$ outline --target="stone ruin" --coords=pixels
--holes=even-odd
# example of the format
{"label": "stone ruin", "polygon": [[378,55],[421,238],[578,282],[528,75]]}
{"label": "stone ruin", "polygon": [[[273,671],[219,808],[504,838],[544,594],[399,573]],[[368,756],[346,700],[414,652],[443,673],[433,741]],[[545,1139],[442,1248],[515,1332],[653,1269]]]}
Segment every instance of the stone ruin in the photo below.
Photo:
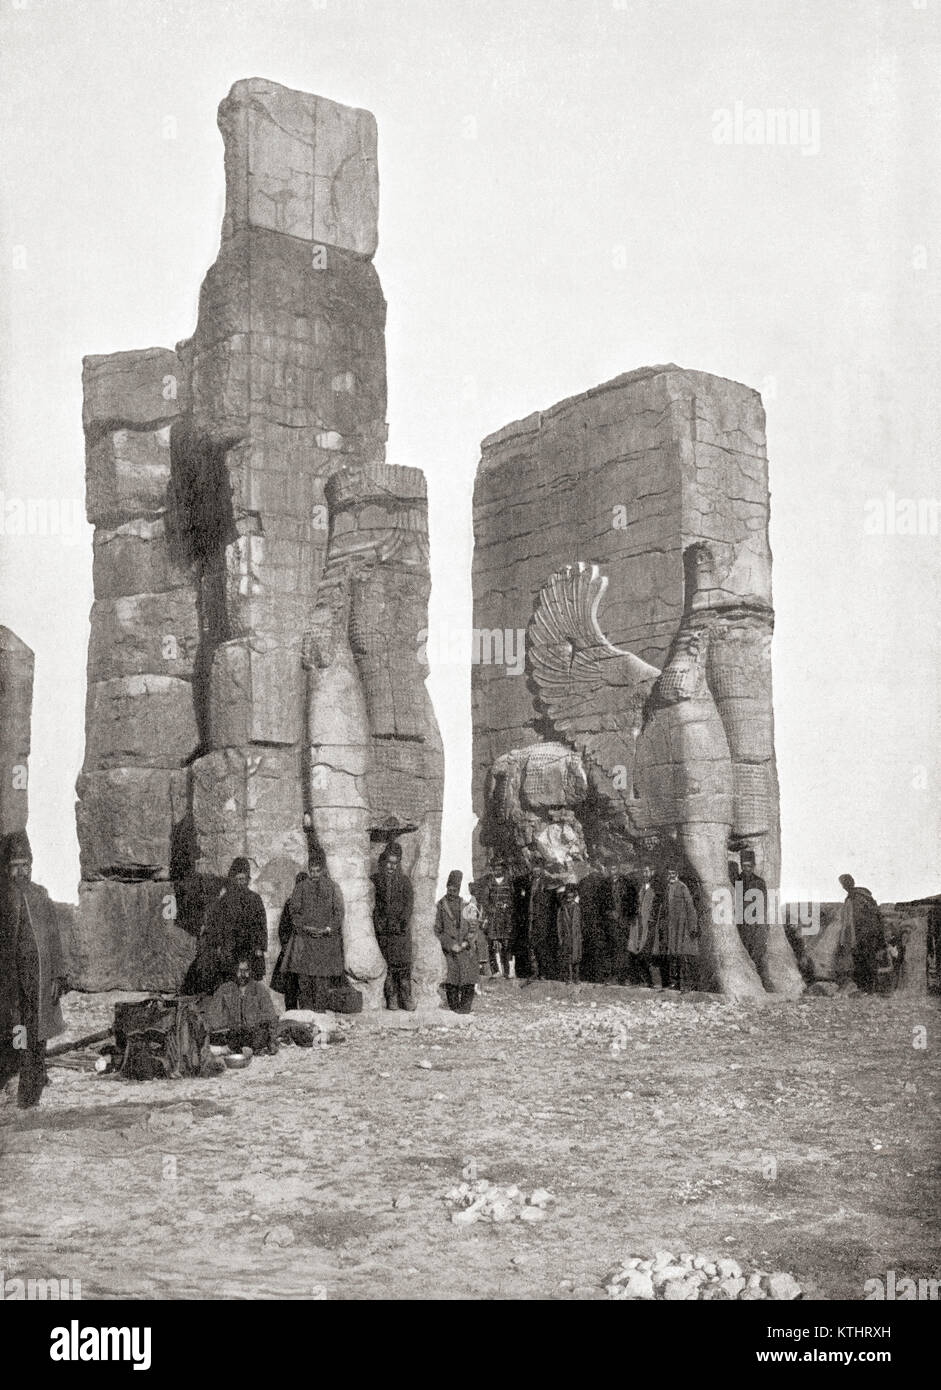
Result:
{"label": "stone ruin", "polygon": [[31,740],[31,720],[34,671],[34,655],[31,649],[6,627],[0,627],[0,839],[13,832],[27,829],[28,815],[28,768]]}
{"label": "stone ruin", "polygon": [[[584,872],[592,860],[635,873],[649,857],[670,853],[698,886],[704,953],[712,983],[732,993],[799,992],[803,984],[784,932],[771,932],[761,980],[736,931],[712,922],[711,893],[728,885],[729,855],[750,848],[770,889],[779,886],[780,836],[771,685],[771,558],[768,537],[769,500],[763,410],[758,393],[737,383],[670,365],[636,370],[508,426],[484,440],[474,495],[474,626],[480,650],[472,672],[474,808],[479,820],[476,868],[496,848],[519,869]],[[498,657],[501,646],[525,634],[526,660],[512,668]]]}
{"label": "stone ruin", "polygon": [[[236,855],[247,855],[268,913],[270,942],[296,873],[319,847],[345,895],[345,960],[369,1007],[379,1008],[384,967],[372,928],[370,875],[383,843],[398,837],[414,888],[415,1000],[435,1001],[443,964],[432,928],[440,839],[444,755],[427,691],[424,646],[429,588],[426,486],[419,470],[386,465],[385,303],[372,261],[377,239],[376,129],[372,115],[256,78],[236,83],[218,110],[225,148],[226,202],[219,253],[202,286],[195,334],[176,345],[84,359],[87,514],[95,529],[85,757],[76,788],[81,880],[78,909],[60,905],[74,985],[84,989],[177,989],[192,959],[203,910]],[[773,621],[764,417],[760,397],[747,386],[671,365],[637,370],[506,427],[484,440],[474,497],[473,805],[478,818],[475,871],[499,848],[517,872],[579,875],[597,861],[631,874],[648,858],[670,856],[697,886],[709,983],[732,993],[798,992],[803,985],[784,931],[772,933],[760,977],[733,928],[711,921],[710,892],[727,883],[728,857],[750,848],[769,887],[778,888],[780,856],[770,654]],[[26,826],[32,653],[0,628],[0,832]],[[826,979],[833,929],[803,954]],[[916,990],[922,948],[910,952]]]}
{"label": "stone ruin", "polygon": [[374,266],[378,197],[375,120],[370,114],[258,79],[237,82],[218,110],[225,148],[226,202],[219,254],[203,282],[195,333],[178,345],[84,359],[87,514],[95,529],[85,757],[77,786],[81,879],[73,952],[83,988],[177,988],[192,957],[202,907],[236,855],[247,855],[268,913],[270,941],[297,873],[318,845],[346,899],[345,945],[348,969],[365,991],[367,1007],[379,1007],[384,966],[372,931],[369,874],[385,841],[400,834],[404,868],[415,886],[416,998],[436,998],[441,952],[431,930],[439,854],[443,767],[440,739],[427,692],[422,643],[429,590],[426,493],[420,471],[386,465],[385,302]]}

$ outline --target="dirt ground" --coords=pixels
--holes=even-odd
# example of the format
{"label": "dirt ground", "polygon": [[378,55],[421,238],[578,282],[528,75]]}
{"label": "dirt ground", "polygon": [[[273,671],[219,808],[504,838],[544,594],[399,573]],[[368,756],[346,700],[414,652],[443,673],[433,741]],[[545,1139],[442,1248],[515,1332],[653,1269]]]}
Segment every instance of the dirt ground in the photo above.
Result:
{"label": "dirt ground", "polygon": [[[718,999],[595,986],[535,985],[499,981],[486,984],[469,1023],[407,1030],[354,1022],[342,1046],[291,1048],[218,1078],[137,1084],[58,1064],[39,1110],[24,1113],[0,1101],[0,1268],[7,1276],[78,1278],[85,1298],[604,1298],[606,1277],[626,1256],[686,1251],[794,1274],[809,1297],[861,1299],[867,1278],[941,1276],[940,1001],[818,998],[735,1007]],[[556,1199],[543,1222],[454,1226],[443,1194],[465,1175],[550,1190]],[[109,1022],[115,996],[68,996],[65,1008],[73,1037]]]}

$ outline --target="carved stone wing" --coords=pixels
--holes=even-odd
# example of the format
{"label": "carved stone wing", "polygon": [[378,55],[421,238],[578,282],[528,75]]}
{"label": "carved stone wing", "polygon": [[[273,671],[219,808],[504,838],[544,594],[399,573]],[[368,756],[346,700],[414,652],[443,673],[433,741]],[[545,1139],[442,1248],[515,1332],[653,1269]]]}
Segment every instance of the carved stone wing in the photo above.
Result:
{"label": "carved stone wing", "polygon": [[579,750],[597,774],[592,781],[615,802],[629,800],[632,794],[635,739],[642,725],[644,704],[660,670],[610,643],[601,630],[596,616],[609,582],[597,566],[580,563],[555,572],[541,589],[527,633],[527,660],[539,702],[558,734]]}

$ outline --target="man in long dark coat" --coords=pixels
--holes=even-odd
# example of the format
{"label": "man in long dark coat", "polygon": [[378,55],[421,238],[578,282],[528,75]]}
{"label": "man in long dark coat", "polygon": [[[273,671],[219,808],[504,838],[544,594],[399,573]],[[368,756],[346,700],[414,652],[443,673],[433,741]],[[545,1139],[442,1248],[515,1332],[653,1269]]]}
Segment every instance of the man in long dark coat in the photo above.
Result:
{"label": "man in long dark coat", "polygon": [[231,979],[238,961],[243,959],[249,961],[252,978],[259,980],[264,976],[268,933],[265,906],[260,896],[249,889],[250,869],[247,858],[237,857],[232,861],[225,890],[208,908],[197,948],[195,971],[198,991],[211,994],[221,984]]}
{"label": "man in long dark coat", "polygon": [[860,991],[875,992],[881,988],[879,966],[880,958],[885,959],[888,947],[884,919],[870,889],[856,885],[852,875],[842,874],[839,881],[847,895],[842,908],[840,941],[843,948],[851,952],[854,979]]}
{"label": "man in long dark coat", "polygon": [[464,915],[465,900],[459,895],[463,877],[461,871],[455,870],[448,875],[445,896],[438,901],[434,929],[444,953],[447,971],[445,987],[448,1004],[453,1012],[468,1013],[472,1010],[478,970],[477,953],[477,926],[470,917]]}
{"label": "man in long dark coat", "polygon": [[637,894],[636,911],[631,921],[628,939],[628,946],[631,981],[648,987],[652,986],[650,963],[655,952],[656,942],[655,923],[659,892],[653,865],[644,864]]}
{"label": "man in long dark coat", "polygon": [[556,925],[558,945],[558,958],[562,978],[571,983],[579,984],[579,969],[582,956],[583,939],[582,928],[582,916],[578,890],[574,882],[565,886],[561,893]]}
{"label": "man in long dark coat", "polygon": [[537,872],[533,880],[530,901],[530,916],[528,940],[531,972],[531,979],[546,979],[555,978],[556,959],[556,915],[557,909],[556,884],[547,874]]}
{"label": "man in long dark coat", "polygon": [[413,889],[410,881],[401,869],[402,848],[392,840],[380,855],[377,872],[371,876],[374,890],[373,922],[377,941],[387,967],[384,990],[387,1009],[414,1011],[411,991],[412,941],[410,924],[413,908]]}
{"label": "man in long dark coat", "polygon": [[[298,1006],[298,978],[294,971],[284,971],[284,960],[287,948],[293,935],[293,926],[291,916],[291,897],[284,904],[279,921],[278,934],[281,950],[272,973],[270,984],[271,989],[283,995],[286,1010],[295,1010]],[[300,871],[295,878],[295,886],[308,878],[309,874],[305,871]]]}
{"label": "man in long dark coat", "polygon": [[65,1031],[59,1000],[67,988],[56,911],[45,889],[31,882],[32,854],[25,831],[7,835],[0,858],[0,1068],[0,1089],[19,1072],[17,1104],[24,1109],[37,1105],[47,1081],[45,1055],[47,1040]]}
{"label": "man in long dark coat", "polygon": [[290,902],[291,938],[283,954],[282,969],[284,974],[297,976],[297,1007],[320,1012],[330,1009],[330,994],[344,984],[344,960],[343,939],[344,905],[340,889],[327,872],[322,860],[311,859],[308,876],[296,883]]}
{"label": "man in long dark coat", "polygon": [[761,969],[767,948],[768,916],[768,898],[766,881],[757,873],[755,853],[749,847],[741,851],[741,868],[734,877],[733,886],[737,924],[740,937],[754,963]]}
{"label": "man in long dark coat", "polygon": [[660,939],[659,946],[661,957],[665,956],[667,976],[663,986],[671,989],[696,988],[698,984],[699,926],[695,905],[690,890],[680,878],[677,870],[672,867],[667,870],[666,889],[660,904],[658,927]]}
{"label": "man in long dark coat", "polygon": [[614,908],[614,899],[612,878],[606,866],[598,861],[592,861],[591,870],[579,883],[578,889],[582,915],[583,947],[581,978],[589,982],[603,983],[611,973],[609,953],[609,927]]}

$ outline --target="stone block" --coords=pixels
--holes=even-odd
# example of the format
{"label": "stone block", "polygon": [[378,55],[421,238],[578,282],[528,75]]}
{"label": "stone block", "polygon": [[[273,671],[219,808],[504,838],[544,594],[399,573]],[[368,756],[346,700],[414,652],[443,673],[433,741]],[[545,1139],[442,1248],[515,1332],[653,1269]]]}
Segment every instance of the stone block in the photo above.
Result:
{"label": "stone block", "polygon": [[[295,835],[302,835],[301,756],[299,748],[257,747],[219,749],[196,759],[192,765],[194,822],[197,828],[201,872],[226,873],[233,856],[247,853],[248,838],[271,836],[273,850],[283,842],[295,845]],[[264,868],[264,855],[255,860],[256,872]],[[306,848],[300,865],[306,864]]]}
{"label": "stone block", "polygon": [[127,990],[142,991],[178,991],[195,954],[196,938],[176,925],[177,899],[173,883],[99,881],[80,884],[78,904],[67,940],[63,943],[73,986],[85,991]]}
{"label": "stone block", "polygon": [[96,682],[89,685],[86,708],[86,736],[85,771],[113,769],[135,765],[143,767],[179,767],[196,752],[198,740],[192,688],[189,681],[170,676],[144,674]]}
{"label": "stone block", "polygon": [[187,568],[172,556],[163,519],[138,518],[113,528],[97,527],[94,538],[93,571],[94,594],[96,599],[108,599],[146,593],[156,593],[184,587],[189,584],[191,576]]}
{"label": "stone block", "polygon": [[174,837],[188,810],[186,769],[116,767],[105,771],[81,772],[77,782],[77,821],[82,879],[88,880],[132,870],[169,874],[174,847]]}
{"label": "stone block", "polygon": [[210,734],[213,748],[231,748],[252,743],[298,745],[303,735],[303,698],[304,684],[299,642],[289,647],[279,646],[260,637],[224,642],[214,651],[210,677]]}
{"label": "stone block", "polygon": [[34,658],[32,650],[7,627],[0,627],[0,836],[26,828],[28,816],[28,762],[30,750]]}
{"label": "stone block", "polygon": [[145,514],[158,512],[165,508],[170,477],[170,429],[169,424],[157,430],[141,431],[125,429],[104,434],[86,451],[86,508],[88,520],[95,524],[116,524]]}
{"label": "stone block", "polygon": [[83,362],[83,421],[88,440],[92,442],[102,433],[126,428],[154,430],[172,422],[187,406],[186,376],[175,352],[163,347],[84,357]]}
{"label": "stone block", "polygon": [[226,147],[227,202],[223,234],[225,238],[247,225],[348,249],[370,258],[375,252],[377,237],[378,185],[375,120],[370,113],[342,105],[256,77],[236,82],[219,109],[219,121]]}
{"label": "stone block", "polygon": [[187,680],[191,679],[199,641],[199,624],[195,589],[188,587],[159,592],[96,600],[91,611],[88,663],[88,680],[93,683],[121,677],[148,674],[172,676]]}

